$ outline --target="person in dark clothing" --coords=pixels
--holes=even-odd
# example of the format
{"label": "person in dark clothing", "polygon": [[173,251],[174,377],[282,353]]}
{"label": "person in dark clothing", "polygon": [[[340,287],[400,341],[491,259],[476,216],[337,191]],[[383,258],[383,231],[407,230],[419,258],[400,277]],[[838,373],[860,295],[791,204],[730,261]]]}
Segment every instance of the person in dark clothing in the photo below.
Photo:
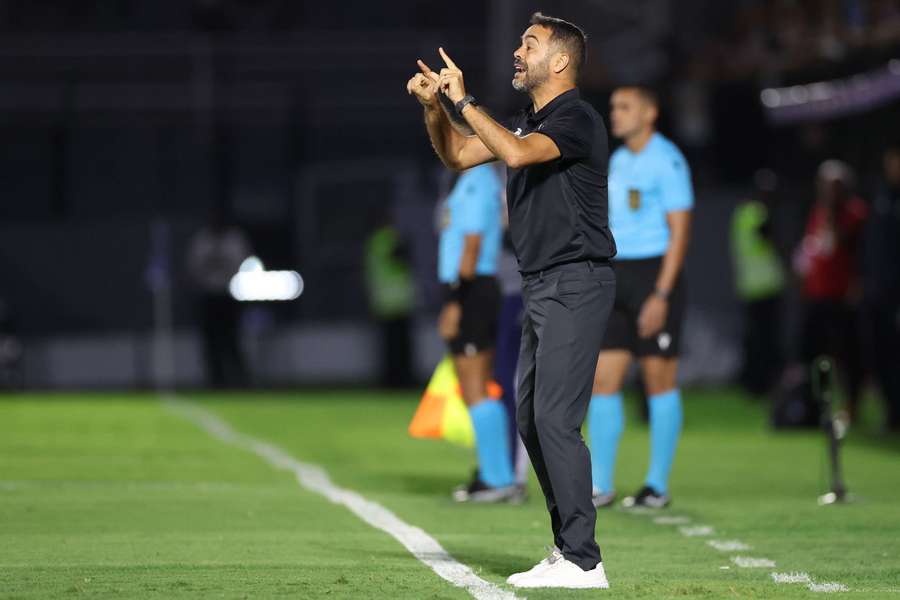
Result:
{"label": "person in dark clothing", "polygon": [[[603,118],[580,95],[575,83],[585,56],[586,35],[572,23],[535,13],[514,54],[513,88],[529,95],[531,104],[503,124],[496,122],[465,89],[462,72],[442,48],[438,50],[446,66],[438,74],[418,60],[420,71],[408,81],[407,91],[423,105],[425,125],[436,153],[447,167],[457,172],[498,159],[507,165],[507,194],[510,234],[523,278],[524,319],[519,362],[517,420],[520,432],[545,497],[555,546],[550,555],[527,572],[513,574],[507,582],[517,587],[609,588],[595,534],[596,510],[592,503],[590,453],[580,433],[587,412],[598,354],[615,297],[616,279],[609,262],[617,250],[609,228],[607,192],[608,138]],[[454,111],[463,117],[474,135],[460,132],[447,116]]]}
{"label": "person in dark clothing", "polygon": [[742,386],[752,394],[761,395],[772,389],[784,369],[784,356],[780,339],[783,325],[782,308],[787,275],[773,237],[772,217],[777,178],[773,171],[762,169],[754,175],[756,191],[754,196],[738,204],[732,216],[731,229],[731,241],[735,291],[741,303],[744,316],[743,349],[743,364],[739,380]]}
{"label": "person in dark clothing", "polygon": [[883,159],[884,180],[874,198],[863,235],[862,268],[863,308],[869,365],[886,403],[886,427],[893,431],[900,431],[900,145],[895,145],[885,151]]}
{"label": "person in dark clothing", "polygon": [[217,210],[209,224],[194,235],[190,243],[187,261],[188,273],[198,293],[198,304],[203,335],[204,353],[209,381],[214,388],[241,387],[247,384],[247,374],[239,337],[240,331],[241,308],[238,302],[230,296],[229,287],[231,279],[238,271],[241,264],[250,254],[250,246],[244,233],[237,227],[228,225],[221,211]]}
{"label": "person in dark clothing", "polygon": [[371,313],[378,324],[380,336],[380,370],[379,383],[383,388],[409,388],[414,382],[412,364],[412,315],[415,299],[415,292],[410,265],[408,245],[397,228],[393,226],[389,213],[384,212],[379,215],[378,225],[366,241],[364,261],[365,280]]}

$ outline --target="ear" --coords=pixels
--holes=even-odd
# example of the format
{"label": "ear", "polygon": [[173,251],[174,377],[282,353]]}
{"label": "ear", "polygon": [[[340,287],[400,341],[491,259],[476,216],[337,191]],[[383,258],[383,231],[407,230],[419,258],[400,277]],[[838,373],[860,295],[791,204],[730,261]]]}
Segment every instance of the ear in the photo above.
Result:
{"label": "ear", "polygon": [[559,74],[563,72],[569,64],[570,60],[568,53],[558,52],[554,57],[551,64],[551,69],[555,72],[553,73]]}
{"label": "ear", "polygon": [[657,121],[659,114],[659,110],[657,106],[648,102],[646,105],[646,113],[648,122],[653,123]]}

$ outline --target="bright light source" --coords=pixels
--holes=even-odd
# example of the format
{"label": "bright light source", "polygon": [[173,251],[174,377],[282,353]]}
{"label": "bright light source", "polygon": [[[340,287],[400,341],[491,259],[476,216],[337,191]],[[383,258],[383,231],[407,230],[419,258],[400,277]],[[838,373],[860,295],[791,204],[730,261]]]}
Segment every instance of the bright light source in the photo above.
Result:
{"label": "bright light source", "polygon": [[259,258],[252,256],[244,260],[240,267],[239,272],[232,277],[229,287],[232,297],[239,301],[287,301],[296,299],[302,294],[304,286],[303,278],[296,271],[267,271]]}
{"label": "bright light source", "polygon": [[805,86],[797,85],[790,88],[789,93],[790,98],[793,104],[800,104],[804,103],[808,101],[810,96],[809,91]]}
{"label": "bright light source", "polygon": [[264,266],[262,262],[258,257],[254,256],[249,256],[242,262],[239,268],[239,272],[244,272],[263,271],[265,270]]}
{"label": "bright light source", "polygon": [[770,88],[766,88],[761,93],[761,101],[766,107],[773,108],[780,106],[781,102],[781,96],[778,90]]}
{"label": "bright light source", "polygon": [[833,96],[832,85],[827,82],[812,83],[809,87],[812,101],[825,101],[830,100]]}

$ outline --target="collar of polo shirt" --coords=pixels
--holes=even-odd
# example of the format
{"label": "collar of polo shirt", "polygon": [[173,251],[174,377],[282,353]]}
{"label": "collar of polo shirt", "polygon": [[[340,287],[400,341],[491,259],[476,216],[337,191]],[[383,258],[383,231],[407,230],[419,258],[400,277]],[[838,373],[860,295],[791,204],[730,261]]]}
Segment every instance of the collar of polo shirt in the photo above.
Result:
{"label": "collar of polo shirt", "polygon": [[572,101],[580,99],[580,94],[578,88],[574,88],[559,95],[554,98],[535,114],[531,104],[528,109],[528,120],[529,124],[534,124],[540,122],[550,114],[558,107],[563,104]]}

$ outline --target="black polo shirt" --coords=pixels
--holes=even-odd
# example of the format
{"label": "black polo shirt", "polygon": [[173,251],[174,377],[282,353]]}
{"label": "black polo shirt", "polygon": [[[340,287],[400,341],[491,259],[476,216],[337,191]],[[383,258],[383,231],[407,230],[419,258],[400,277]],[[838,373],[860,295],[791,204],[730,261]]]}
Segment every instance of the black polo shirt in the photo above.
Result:
{"label": "black polo shirt", "polygon": [[615,244],[608,223],[607,175],[608,161],[608,139],[603,119],[590,104],[583,100],[576,88],[559,95],[535,114],[531,105],[505,123],[519,137],[535,132],[546,135],[554,141],[561,154],[558,159],[517,169],[508,169],[507,195],[510,233],[521,272],[528,273],[543,270],[555,265],[588,259],[607,260],[616,254]]}

